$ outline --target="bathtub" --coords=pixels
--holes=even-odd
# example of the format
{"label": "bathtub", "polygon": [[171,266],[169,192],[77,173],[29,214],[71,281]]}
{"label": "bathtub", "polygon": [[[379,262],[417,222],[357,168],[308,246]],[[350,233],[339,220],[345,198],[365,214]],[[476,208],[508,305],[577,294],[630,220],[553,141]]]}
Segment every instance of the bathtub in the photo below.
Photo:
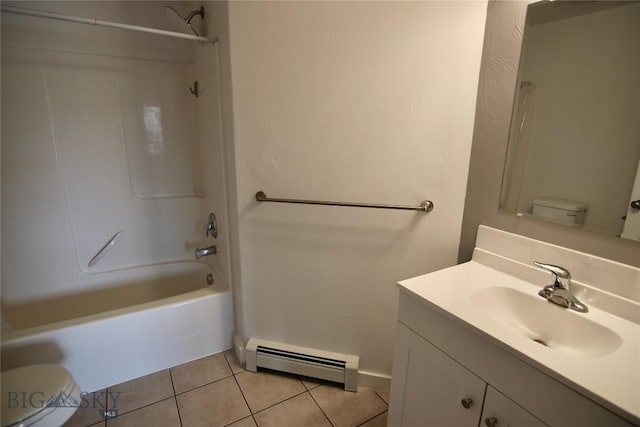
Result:
{"label": "bathtub", "polygon": [[233,325],[232,299],[228,286],[203,263],[186,262],[153,267],[152,274],[139,273],[137,277],[146,279],[107,287],[90,293],[57,298],[52,300],[2,307],[3,330],[1,344],[2,370],[37,363],[54,363],[64,366],[71,372],[83,391],[90,392],[231,348],[231,337]]}

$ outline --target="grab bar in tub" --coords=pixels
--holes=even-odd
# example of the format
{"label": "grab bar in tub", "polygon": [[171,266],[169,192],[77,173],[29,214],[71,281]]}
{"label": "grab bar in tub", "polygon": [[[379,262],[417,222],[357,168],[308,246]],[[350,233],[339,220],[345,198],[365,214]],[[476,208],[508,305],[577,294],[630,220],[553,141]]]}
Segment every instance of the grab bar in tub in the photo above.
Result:
{"label": "grab bar in tub", "polygon": [[112,236],[112,237],[95,255],[88,263],[88,267],[92,267],[100,261],[112,248],[117,242],[120,238],[123,230],[120,230]]}

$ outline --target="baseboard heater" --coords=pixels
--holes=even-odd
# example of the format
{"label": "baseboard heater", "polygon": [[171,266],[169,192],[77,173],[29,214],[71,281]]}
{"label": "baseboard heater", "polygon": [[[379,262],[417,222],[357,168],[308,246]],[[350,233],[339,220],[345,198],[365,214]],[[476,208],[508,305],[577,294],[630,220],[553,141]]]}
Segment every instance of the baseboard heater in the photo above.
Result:
{"label": "baseboard heater", "polygon": [[357,391],[357,384],[359,356],[328,352],[311,348],[301,347],[254,338],[250,338],[246,346],[246,369],[253,372],[259,367],[311,377],[344,384],[345,391]]}

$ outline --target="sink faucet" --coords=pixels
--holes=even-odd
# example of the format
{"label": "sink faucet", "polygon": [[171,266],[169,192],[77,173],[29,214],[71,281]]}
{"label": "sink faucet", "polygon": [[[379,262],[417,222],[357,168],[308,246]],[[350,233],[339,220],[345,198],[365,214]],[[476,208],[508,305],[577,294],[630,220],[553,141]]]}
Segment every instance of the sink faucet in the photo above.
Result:
{"label": "sink faucet", "polygon": [[571,275],[568,270],[562,267],[554,265],[542,263],[534,260],[534,265],[538,266],[552,273],[554,282],[540,290],[538,294],[549,301],[561,306],[567,308],[583,313],[588,312],[588,307],[577,299],[573,294],[571,290]]}
{"label": "sink faucet", "polygon": [[215,246],[208,246],[210,247],[201,248],[197,248],[195,251],[195,257],[196,259],[200,259],[205,256],[213,255],[217,253],[217,247]]}

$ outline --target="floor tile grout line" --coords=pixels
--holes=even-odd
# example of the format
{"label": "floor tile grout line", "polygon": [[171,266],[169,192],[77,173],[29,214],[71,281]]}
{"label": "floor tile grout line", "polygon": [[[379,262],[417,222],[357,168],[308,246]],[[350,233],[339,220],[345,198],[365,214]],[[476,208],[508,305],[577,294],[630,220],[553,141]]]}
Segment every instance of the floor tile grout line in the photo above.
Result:
{"label": "floor tile grout line", "polygon": [[255,423],[258,425],[257,421],[254,415],[267,410],[271,408],[294,398],[302,395],[306,393],[310,394],[309,391],[299,377],[298,375],[294,377],[299,381],[302,386],[304,390],[302,392],[295,394],[273,404],[254,412],[246,400],[244,393],[236,377],[238,375],[247,372],[252,372],[244,370],[244,371],[238,373],[233,375],[243,396],[248,406]]}
{"label": "floor tile grout line", "polygon": [[253,420],[256,425],[258,424],[254,416],[254,414],[248,402],[243,390],[238,381],[235,374],[232,375],[232,376],[243,398]]}
{"label": "floor tile grout line", "polygon": [[387,408],[389,404],[388,403],[376,390],[373,390],[374,392],[387,406]]}
{"label": "floor tile grout line", "polygon": [[173,379],[171,368],[169,368],[168,371],[172,387],[173,393],[174,398],[176,395],[175,385]]}
{"label": "floor tile grout line", "polygon": [[183,427],[183,422],[182,422],[180,410],[179,405],[177,400],[177,396],[174,395],[173,398],[175,403],[178,416],[179,420],[180,426]]}
{"label": "floor tile grout line", "polygon": [[168,396],[170,397],[166,397],[159,400],[130,410],[123,413],[119,413],[116,417],[111,418],[107,418],[105,421],[112,419],[114,420],[124,415],[137,411],[141,409],[146,408],[155,404],[163,402],[170,399],[174,398],[176,396]]}
{"label": "floor tile grout line", "polygon": [[335,427],[333,423],[323,409],[316,400],[314,396],[308,391],[309,394],[316,405],[320,410],[327,420],[332,427]]}
{"label": "floor tile grout line", "polygon": [[172,373],[171,368],[168,369],[171,382],[173,391],[173,396],[176,407],[177,412],[178,414],[180,426],[183,427],[183,423],[181,417],[179,405],[177,399],[176,391]]}
{"label": "floor tile grout line", "polygon": [[[107,411],[109,408],[109,387],[105,387],[105,394],[106,392],[105,400],[106,398],[105,405],[105,411]],[[107,427],[107,423],[108,419],[106,416],[106,412],[103,415],[103,421],[104,427]]]}
{"label": "floor tile grout line", "polygon": [[234,373],[228,358],[227,357],[226,353],[224,353],[228,350],[226,350],[222,352],[223,357],[225,360],[229,369],[233,376],[234,375],[236,374]]}
{"label": "floor tile grout line", "polygon": [[[222,427],[227,427],[232,425],[247,418],[252,418],[254,421],[255,424],[255,420],[252,415],[248,415],[250,416],[246,416],[239,419],[231,422],[231,423],[226,424]],[[257,426],[257,423],[256,424]]]}
{"label": "floor tile grout line", "polygon": [[193,391],[202,388],[229,378],[233,376],[233,374],[232,374],[212,381],[204,384],[199,385],[190,389],[186,390],[176,393],[175,394],[176,397]]}
{"label": "floor tile grout line", "polygon": [[234,349],[229,349],[222,352],[222,353],[233,376],[234,375],[235,375],[245,371],[246,369],[243,368],[243,370],[239,372],[234,372],[233,367],[232,369],[231,363],[229,359],[229,357],[227,357],[226,351],[230,351]]}
{"label": "floor tile grout line", "polygon": [[305,383],[304,385],[304,380],[300,379],[303,383],[304,387],[308,390],[306,391],[311,391],[311,390],[316,388],[322,385],[323,384],[317,384],[311,387],[308,387]]}
{"label": "floor tile grout line", "polygon": [[307,391],[309,390],[305,390],[301,392],[284,399],[259,410],[255,412],[252,411],[252,414],[256,414],[264,411],[285,402],[297,397],[309,392]]}
{"label": "floor tile grout line", "polygon": [[378,417],[386,412],[388,412],[388,409],[385,409],[385,410],[379,413],[357,425],[357,427],[360,427]]}
{"label": "floor tile grout line", "polygon": [[[246,398],[239,383],[236,378],[236,373],[234,372],[228,357],[227,356],[226,351],[233,349],[223,350],[222,354],[228,366],[232,376],[238,387],[244,400],[246,405],[250,412],[250,415],[246,417],[241,418],[227,425],[230,425],[234,423],[249,417],[250,416],[253,420],[255,425],[257,425],[257,423]],[[245,371],[240,371],[243,372]]]}

